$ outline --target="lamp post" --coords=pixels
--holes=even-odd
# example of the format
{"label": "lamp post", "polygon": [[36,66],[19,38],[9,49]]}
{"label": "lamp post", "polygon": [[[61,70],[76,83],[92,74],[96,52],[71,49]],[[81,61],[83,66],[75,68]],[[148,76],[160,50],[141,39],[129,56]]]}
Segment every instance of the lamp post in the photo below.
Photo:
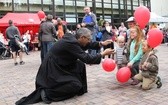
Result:
{"label": "lamp post", "polygon": [[54,18],[56,14],[55,11],[55,0],[51,0],[52,10],[52,14]]}
{"label": "lamp post", "polygon": [[93,0],[92,2],[92,6],[93,8],[92,9],[93,13],[97,14],[96,13],[96,0]]}

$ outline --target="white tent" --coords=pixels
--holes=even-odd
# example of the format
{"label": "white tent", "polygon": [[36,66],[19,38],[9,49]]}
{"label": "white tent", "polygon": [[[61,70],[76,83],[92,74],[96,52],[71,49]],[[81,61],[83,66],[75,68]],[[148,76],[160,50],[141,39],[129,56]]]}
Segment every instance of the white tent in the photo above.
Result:
{"label": "white tent", "polygon": [[168,23],[168,18],[160,16],[155,13],[151,12],[150,14],[150,18],[149,22],[152,23],[152,22],[155,23]]}

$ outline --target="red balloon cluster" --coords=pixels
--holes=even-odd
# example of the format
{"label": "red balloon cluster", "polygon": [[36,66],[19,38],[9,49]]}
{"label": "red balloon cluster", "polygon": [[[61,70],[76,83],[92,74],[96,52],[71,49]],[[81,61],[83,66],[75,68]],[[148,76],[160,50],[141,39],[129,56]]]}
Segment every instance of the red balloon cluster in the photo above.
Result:
{"label": "red balloon cluster", "polygon": [[102,62],[102,66],[105,71],[110,72],[114,70],[116,66],[115,61],[112,59],[108,58],[106,59]]}
{"label": "red balloon cluster", "polygon": [[135,21],[136,21],[141,29],[144,29],[147,24],[148,24],[150,17],[150,12],[148,8],[144,6],[140,6],[135,10],[134,15]]}
{"label": "red balloon cluster", "polygon": [[[117,73],[116,76],[117,80],[122,83],[126,82],[130,79],[131,75],[131,72],[129,67],[122,67],[124,68],[120,68]],[[105,71],[110,72],[114,70],[116,66],[115,61],[113,59],[107,58],[109,59],[105,59],[102,63],[102,66]]]}
{"label": "red balloon cluster", "polygon": [[154,28],[150,30],[149,31],[147,35],[147,41],[149,46],[153,48],[154,48],[159,45],[160,45],[163,39],[163,34],[159,29],[155,28]]}
{"label": "red balloon cluster", "polygon": [[126,82],[130,79],[131,75],[131,72],[129,67],[122,67],[124,68],[120,68],[117,73],[116,76],[117,80],[122,83]]}
{"label": "red balloon cluster", "polygon": [[38,11],[38,13],[37,13],[39,18],[41,19],[45,18],[45,13],[42,11]]}

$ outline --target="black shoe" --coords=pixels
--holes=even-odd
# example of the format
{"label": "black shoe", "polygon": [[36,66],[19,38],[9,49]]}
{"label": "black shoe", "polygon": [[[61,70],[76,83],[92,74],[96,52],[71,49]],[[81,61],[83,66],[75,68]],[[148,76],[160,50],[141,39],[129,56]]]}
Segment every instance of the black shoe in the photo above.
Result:
{"label": "black shoe", "polygon": [[24,65],[25,63],[26,62],[20,61],[20,65]]}
{"label": "black shoe", "polygon": [[17,63],[16,61],[14,64],[15,66],[19,64]]}
{"label": "black shoe", "polygon": [[29,55],[28,51],[25,51],[26,54]]}
{"label": "black shoe", "polygon": [[161,79],[158,75],[157,80],[158,78],[157,82],[156,80],[157,88],[161,88],[162,84]]}
{"label": "black shoe", "polygon": [[43,89],[41,92],[41,98],[45,104],[50,104],[51,102],[46,96],[45,91]]}
{"label": "black shoe", "polygon": [[85,93],[87,93],[87,90],[86,92],[82,91],[78,91],[80,92],[76,95],[80,96],[84,94]]}

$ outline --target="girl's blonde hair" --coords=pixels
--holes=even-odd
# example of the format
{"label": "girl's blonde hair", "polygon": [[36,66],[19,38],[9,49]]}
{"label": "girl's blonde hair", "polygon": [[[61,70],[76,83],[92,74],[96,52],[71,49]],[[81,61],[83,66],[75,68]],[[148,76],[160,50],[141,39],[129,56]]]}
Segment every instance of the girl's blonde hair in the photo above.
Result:
{"label": "girl's blonde hair", "polygon": [[[137,33],[137,35],[135,39],[134,39],[136,43],[135,46],[134,50],[135,49],[134,51],[136,52],[134,54],[136,55],[138,51],[139,47],[142,42],[143,38],[144,40],[144,35],[143,31],[138,27],[140,26],[135,26],[131,28],[134,29],[135,29]],[[133,39],[129,39],[131,40],[128,42],[129,47],[130,46],[130,42],[131,43]]]}

